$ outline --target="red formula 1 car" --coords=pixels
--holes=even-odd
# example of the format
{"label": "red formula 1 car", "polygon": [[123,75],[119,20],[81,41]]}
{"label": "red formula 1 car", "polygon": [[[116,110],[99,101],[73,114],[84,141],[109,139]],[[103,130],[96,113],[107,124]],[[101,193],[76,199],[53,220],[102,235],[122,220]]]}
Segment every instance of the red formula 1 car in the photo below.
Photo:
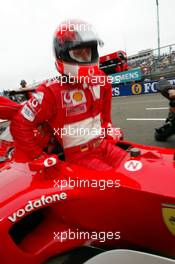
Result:
{"label": "red formula 1 car", "polygon": [[[13,158],[13,141],[1,152],[0,165],[0,264],[16,263],[35,264],[42,263],[54,255],[60,255],[85,246],[97,250],[95,254],[105,251],[118,248],[138,250],[144,252],[149,252],[170,258],[175,258],[175,159],[174,150],[162,148],[146,146],[124,141],[118,141],[117,145],[126,151],[125,155],[117,169],[106,172],[99,172],[68,163],[64,159],[64,154],[58,148],[58,152],[40,160],[27,163],[16,163]],[[8,142],[8,138],[3,137],[5,130],[1,135],[1,150],[3,144]],[[75,261],[68,263],[84,263],[85,260]]]}
{"label": "red formula 1 car", "polygon": [[127,71],[128,69],[128,61],[126,52],[119,50],[119,51],[109,54],[100,57],[100,69],[104,71],[107,75],[110,74],[114,74],[112,73]]}

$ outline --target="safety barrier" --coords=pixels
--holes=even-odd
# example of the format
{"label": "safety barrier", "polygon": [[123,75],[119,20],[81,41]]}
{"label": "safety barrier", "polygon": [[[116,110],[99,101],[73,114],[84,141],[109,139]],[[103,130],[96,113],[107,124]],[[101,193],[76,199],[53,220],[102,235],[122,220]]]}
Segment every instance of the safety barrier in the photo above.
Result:
{"label": "safety barrier", "polygon": [[[112,84],[112,95],[113,97],[122,96],[138,95],[143,94],[157,93],[156,85],[157,81],[150,81],[146,82],[131,83],[127,84]],[[175,85],[175,77],[167,80],[171,81],[170,82],[170,83]]]}

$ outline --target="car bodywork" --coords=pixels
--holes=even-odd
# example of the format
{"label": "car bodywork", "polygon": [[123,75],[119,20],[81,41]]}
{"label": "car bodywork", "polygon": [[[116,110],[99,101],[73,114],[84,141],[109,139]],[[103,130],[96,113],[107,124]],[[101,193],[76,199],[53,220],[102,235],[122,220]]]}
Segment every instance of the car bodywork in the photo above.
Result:
{"label": "car bodywork", "polygon": [[[75,248],[89,243],[89,245],[104,248],[137,248],[170,257],[175,257],[175,231],[174,224],[175,220],[174,165],[174,150],[149,147],[125,142],[118,142],[118,145],[126,150],[126,154],[116,171],[100,172],[90,170],[62,161],[61,166],[38,167],[31,164],[17,163],[13,160],[13,155],[1,162],[0,175],[0,199],[1,203],[0,210],[0,228],[1,250],[0,257],[1,263],[18,263],[24,261],[28,263],[40,263],[55,254],[61,254]],[[60,233],[67,234],[71,232],[75,234],[80,231],[101,233],[105,232],[120,233],[120,239],[113,237],[102,242],[97,239],[79,237],[75,239],[60,239]],[[86,186],[72,186],[69,182],[76,182],[82,179],[90,184]],[[140,148],[140,156],[132,157],[132,147]],[[110,185],[105,185],[90,186],[93,181],[104,183],[110,181]],[[116,188],[115,183],[118,179],[121,187]],[[60,181],[64,182],[64,186],[60,186]]]}
{"label": "car bodywork", "polygon": [[[118,141],[116,145],[125,150],[125,155],[116,169],[105,172],[100,172],[88,169],[64,161],[64,153],[60,152],[52,154],[39,162],[19,163],[15,162],[13,155],[14,144],[13,139],[9,140],[8,122],[2,130],[0,141],[0,231],[0,263],[41,263],[52,256],[62,254],[85,245],[96,247],[105,250],[120,248],[135,249],[172,258],[175,257],[175,173],[175,157],[173,149],[146,146],[126,141]],[[58,161],[58,156],[62,161]]]}

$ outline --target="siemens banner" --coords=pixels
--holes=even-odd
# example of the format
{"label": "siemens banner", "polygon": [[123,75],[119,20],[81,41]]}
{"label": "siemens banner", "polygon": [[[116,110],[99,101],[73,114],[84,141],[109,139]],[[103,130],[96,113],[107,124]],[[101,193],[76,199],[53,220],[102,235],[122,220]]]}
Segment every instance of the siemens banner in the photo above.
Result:
{"label": "siemens banner", "polygon": [[[112,85],[112,95],[113,97],[120,96],[138,95],[142,94],[157,93],[156,84],[158,82],[154,81],[149,81],[151,82],[143,82],[132,84],[128,84],[124,85],[120,84],[121,85],[113,84]],[[169,79],[170,83],[175,85],[175,78],[173,79]]]}
{"label": "siemens banner", "polygon": [[133,81],[137,81],[141,80],[141,72],[140,68],[134,68],[134,69],[122,72],[109,75],[110,76],[112,80],[112,84],[118,84],[125,83]]}

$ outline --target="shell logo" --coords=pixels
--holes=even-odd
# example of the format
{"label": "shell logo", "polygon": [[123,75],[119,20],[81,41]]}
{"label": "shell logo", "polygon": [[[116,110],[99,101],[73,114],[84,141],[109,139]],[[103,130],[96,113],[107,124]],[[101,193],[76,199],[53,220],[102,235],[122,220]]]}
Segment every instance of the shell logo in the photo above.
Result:
{"label": "shell logo", "polygon": [[73,99],[77,102],[78,102],[82,101],[83,97],[83,96],[82,92],[75,92],[73,95]]}
{"label": "shell logo", "polygon": [[141,84],[136,83],[138,84],[133,84],[132,87],[132,94],[141,94],[142,90],[142,88]]}

